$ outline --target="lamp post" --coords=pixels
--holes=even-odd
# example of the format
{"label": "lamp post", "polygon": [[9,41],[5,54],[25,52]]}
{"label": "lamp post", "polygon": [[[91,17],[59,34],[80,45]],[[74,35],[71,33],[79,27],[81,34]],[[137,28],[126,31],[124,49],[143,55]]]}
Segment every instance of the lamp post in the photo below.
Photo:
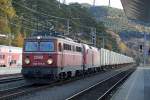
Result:
{"label": "lamp post", "polygon": [[110,0],[109,1],[108,7],[109,6],[110,8],[111,4]]}
{"label": "lamp post", "polygon": [[11,48],[11,31],[9,34],[9,52],[8,50],[9,54],[9,61],[8,59],[9,63],[9,68],[11,65],[11,51],[12,53]]}

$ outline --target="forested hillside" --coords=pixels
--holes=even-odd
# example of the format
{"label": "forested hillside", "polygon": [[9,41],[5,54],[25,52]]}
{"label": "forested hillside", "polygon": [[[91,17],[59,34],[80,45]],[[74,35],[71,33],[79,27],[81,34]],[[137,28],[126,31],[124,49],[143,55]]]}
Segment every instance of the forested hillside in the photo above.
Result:
{"label": "forested hillside", "polygon": [[[108,7],[102,6],[96,6],[98,7],[93,7],[95,8],[91,7],[89,9],[90,11],[93,15],[94,16],[96,17],[98,21],[104,22],[105,26],[110,29],[119,33],[123,31],[128,31],[128,33],[135,31],[136,32],[150,32],[150,28],[138,23],[132,20],[128,20],[123,10],[115,8]],[[146,27],[146,31],[145,29]]]}
{"label": "forested hillside", "polygon": [[[21,32],[21,27],[19,23],[20,23],[20,19],[19,21],[17,14],[16,16],[16,12],[13,6],[12,5],[12,0],[0,0],[0,34],[4,34],[8,36],[8,38],[6,39],[0,39],[0,44],[4,44],[9,45],[10,41],[11,42],[13,43],[11,44],[16,45],[16,43],[18,43],[17,46],[21,46],[22,44],[21,40],[19,39],[22,39],[22,35],[20,34]],[[11,38],[14,40],[12,42],[11,40],[10,37]],[[17,25],[14,25],[15,24]]]}
{"label": "forested hillside", "polygon": [[[21,47],[23,43],[23,39],[36,33],[42,33],[42,35],[49,35],[51,32],[56,31],[64,34],[72,38],[79,39],[80,39],[88,43],[92,42],[91,41],[91,36],[92,38],[91,32],[92,28],[96,28],[97,40],[97,47],[102,47],[104,41],[105,43],[105,48],[111,49],[119,52],[119,47],[116,40],[112,37],[112,35],[105,31],[107,30],[104,25],[102,21],[96,21],[102,16],[97,16],[96,19],[92,12],[90,11],[94,10],[87,5],[85,6],[75,3],[74,3],[67,5],[63,4],[59,4],[58,1],[54,0],[1,0],[0,3],[0,19],[1,23],[0,24],[0,28],[1,34],[5,34],[9,36],[9,38],[9,39],[3,39],[0,40],[0,44],[3,44],[7,45],[11,42],[12,45]],[[104,14],[107,7],[105,8],[104,6],[105,11],[99,12],[99,15],[106,16],[105,14]],[[12,42],[11,40],[8,44],[8,40],[11,38]],[[68,32],[68,27],[69,29],[69,35]],[[98,10],[96,10],[97,14]],[[9,35],[11,34],[11,37]],[[70,27],[67,26],[69,25]]]}

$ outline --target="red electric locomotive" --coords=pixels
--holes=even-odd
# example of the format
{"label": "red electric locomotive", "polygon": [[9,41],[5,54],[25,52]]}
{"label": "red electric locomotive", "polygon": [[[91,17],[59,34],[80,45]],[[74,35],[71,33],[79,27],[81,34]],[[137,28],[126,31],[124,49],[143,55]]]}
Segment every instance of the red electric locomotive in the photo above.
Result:
{"label": "red electric locomotive", "polygon": [[98,49],[94,47],[90,46],[86,44],[83,44],[83,59],[84,63],[83,64],[85,68],[83,69],[88,72],[92,72],[95,71],[100,70],[100,53]]}
{"label": "red electric locomotive", "polygon": [[33,37],[26,39],[25,40],[23,52],[23,63],[22,74],[26,77],[37,77],[35,78],[45,77],[51,79],[59,78],[70,77],[75,74],[79,74],[79,72],[83,69],[83,65],[82,44],[74,42],[74,41],[68,38],[62,37],[64,38],[54,37],[44,37],[36,36],[38,37]]}
{"label": "red electric locomotive", "polygon": [[31,37],[25,40],[23,51],[23,59],[22,74],[23,74],[25,78],[29,79],[30,78],[38,79],[38,83],[39,81],[39,79],[44,79],[45,82],[45,78],[49,80],[65,78],[74,76],[78,76],[84,74],[83,72],[89,73],[97,71],[101,70],[100,69],[100,53],[98,49],[94,47],[90,46],[86,44],[76,42],[69,38],[63,37],[42,37],[39,36],[35,37]]}

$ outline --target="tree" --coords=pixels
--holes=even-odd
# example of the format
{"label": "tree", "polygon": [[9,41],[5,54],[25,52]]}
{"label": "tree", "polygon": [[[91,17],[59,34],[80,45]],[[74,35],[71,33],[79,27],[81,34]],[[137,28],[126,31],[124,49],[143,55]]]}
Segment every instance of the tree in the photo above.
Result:
{"label": "tree", "polygon": [[20,33],[19,32],[13,41],[13,43],[12,44],[18,47],[23,47],[24,39],[24,38],[23,34]]}

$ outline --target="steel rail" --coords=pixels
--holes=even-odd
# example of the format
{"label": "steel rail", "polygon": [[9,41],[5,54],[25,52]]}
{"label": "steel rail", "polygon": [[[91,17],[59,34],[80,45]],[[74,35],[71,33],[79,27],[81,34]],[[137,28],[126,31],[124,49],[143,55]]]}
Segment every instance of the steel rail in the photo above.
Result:
{"label": "steel rail", "polygon": [[10,78],[0,79],[0,84],[11,82],[22,80],[25,79],[21,76],[16,77]]}
{"label": "steel rail", "polygon": [[[110,77],[107,78],[107,79],[105,79],[93,85],[92,85],[89,87],[77,93],[76,93],[75,94],[65,99],[65,100],[74,100],[75,98],[83,94],[84,94],[93,88],[103,83],[108,81],[115,77],[115,76],[120,75],[121,73],[123,73],[127,71],[130,70],[129,68],[128,70],[120,72]],[[105,93],[103,93],[103,95],[102,95],[97,99],[99,100],[103,97],[111,90],[111,88],[113,89],[113,86],[110,88],[109,90],[105,91]],[[119,83],[121,80],[116,83],[117,86],[117,83]],[[127,76],[126,74],[125,76]],[[123,80],[123,79],[122,79]]]}

